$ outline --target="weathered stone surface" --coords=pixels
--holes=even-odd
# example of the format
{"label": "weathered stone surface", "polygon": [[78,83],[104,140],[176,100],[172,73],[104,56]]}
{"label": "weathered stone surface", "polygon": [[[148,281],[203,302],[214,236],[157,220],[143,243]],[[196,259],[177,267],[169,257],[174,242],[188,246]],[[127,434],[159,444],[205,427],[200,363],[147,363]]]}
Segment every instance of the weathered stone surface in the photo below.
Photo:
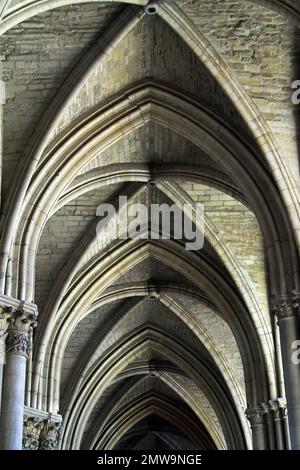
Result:
{"label": "weathered stone surface", "polygon": [[6,100],[4,120],[4,194],[10,187],[10,182],[14,176],[26,144],[40,118],[59,87],[70,72],[81,54],[89,47],[119,12],[121,7],[118,3],[106,4],[92,4],[64,7],[41,14],[26,21],[8,32],[1,38],[0,55],[4,55],[6,60],[2,62],[2,72],[6,87]]}
{"label": "weathered stone surface", "polygon": [[178,4],[197,26],[200,32],[209,40],[229,66],[268,123],[284,157],[288,163],[295,178],[299,185],[299,162],[296,156],[298,152],[297,144],[299,131],[297,121],[298,110],[292,102],[292,81],[299,79],[299,69],[297,64],[299,60],[299,32],[292,23],[275,11],[267,8],[253,1],[219,0],[178,0]]}

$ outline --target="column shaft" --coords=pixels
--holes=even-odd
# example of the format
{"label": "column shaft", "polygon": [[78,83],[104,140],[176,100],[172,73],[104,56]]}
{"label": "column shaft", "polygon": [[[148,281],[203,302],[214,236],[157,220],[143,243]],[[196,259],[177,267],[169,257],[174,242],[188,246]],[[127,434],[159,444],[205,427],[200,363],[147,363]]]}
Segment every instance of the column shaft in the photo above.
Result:
{"label": "column shaft", "polygon": [[286,449],[289,450],[291,450],[290,438],[290,434],[288,422],[287,416],[284,416],[282,419],[284,432],[285,438]]}
{"label": "column shaft", "polygon": [[1,414],[1,404],[2,400],[3,386],[3,363],[0,362],[0,416]]}
{"label": "column shaft", "polygon": [[252,430],[253,446],[253,450],[265,450],[266,448],[265,444],[264,429],[264,425],[262,424],[255,424],[257,425],[252,425]]}
{"label": "column shaft", "polygon": [[252,434],[253,448],[255,450],[264,450],[267,448],[265,438],[264,414],[264,411],[262,407],[255,408],[251,408],[246,410],[246,415],[251,425]]}
{"label": "column shaft", "polygon": [[274,421],[276,432],[276,438],[277,446],[277,450],[284,450],[285,448],[285,444],[284,440],[282,424],[281,419],[275,419]]}
{"label": "column shaft", "polygon": [[288,409],[289,426],[290,430],[291,448],[296,450],[300,450],[300,365],[293,361],[293,354],[295,354],[294,346],[300,339],[300,318],[295,316],[289,316],[280,319],[279,322],[282,354],[282,358],[284,367],[284,374],[286,394]]}
{"label": "column shaft", "polygon": [[6,340],[6,361],[4,377],[1,418],[0,431],[0,448],[6,450],[22,450],[23,427],[26,372],[26,364],[28,357],[30,331],[36,324],[35,317],[35,313],[28,313],[22,309],[12,311],[8,321]]}
{"label": "column shaft", "polygon": [[269,449],[271,450],[275,450],[276,448],[275,436],[274,431],[273,421],[271,416],[267,414],[266,418],[268,434]]}
{"label": "column shaft", "polygon": [[1,449],[10,450],[17,450],[22,449],[23,423],[25,386],[26,368],[26,357],[11,353],[7,355],[7,363],[5,368],[3,398],[3,404],[1,416]]}

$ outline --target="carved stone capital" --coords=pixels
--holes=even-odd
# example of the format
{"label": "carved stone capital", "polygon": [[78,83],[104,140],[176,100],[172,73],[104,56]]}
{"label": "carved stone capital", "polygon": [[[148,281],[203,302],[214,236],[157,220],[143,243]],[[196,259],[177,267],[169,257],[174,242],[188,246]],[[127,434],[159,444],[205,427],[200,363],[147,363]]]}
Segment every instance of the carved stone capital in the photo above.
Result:
{"label": "carved stone capital", "polygon": [[36,416],[26,416],[24,417],[23,440],[23,450],[37,450],[39,447],[39,438],[43,424],[43,420]]}
{"label": "carved stone capital", "polygon": [[24,410],[23,443],[23,450],[53,450],[57,449],[59,433],[62,425],[62,419],[61,415],[49,413],[45,411],[39,410],[29,407],[25,407]]}
{"label": "carved stone capital", "polygon": [[280,421],[281,419],[281,413],[279,403],[275,401],[270,401],[270,411],[272,414],[274,421]]}
{"label": "carved stone capital", "polygon": [[272,305],[272,311],[279,321],[286,318],[293,317],[300,317],[300,307],[299,309],[300,302],[299,295],[294,294],[296,295],[277,300],[273,300]]}
{"label": "carved stone capital", "polygon": [[5,335],[7,331],[9,324],[9,320],[12,315],[12,309],[13,308],[0,305],[0,335],[1,337]]}
{"label": "carved stone capital", "polygon": [[285,398],[278,398],[278,404],[280,412],[281,418],[287,418],[288,413],[288,409],[287,404]]}
{"label": "carved stone capital", "polygon": [[264,414],[265,411],[264,411],[263,407],[256,407],[258,408],[247,409],[245,412],[246,416],[250,423],[251,427],[252,428],[256,426],[261,425],[263,424]]}
{"label": "carved stone capital", "polygon": [[6,340],[6,349],[7,353],[14,353],[18,354],[23,355],[28,358],[29,344],[29,337],[28,333],[20,333],[22,332],[11,330],[8,334]]}
{"label": "carved stone capital", "polygon": [[275,421],[279,421],[287,416],[287,407],[286,402],[284,398],[279,398],[275,400],[270,400],[269,403],[262,403],[262,406],[263,412],[267,420],[271,419]]}
{"label": "carved stone capital", "polygon": [[44,424],[40,435],[40,440],[39,449],[42,450],[55,450],[57,449],[58,441],[59,434],[61,429],[62,423],[58,421],[50,419],[46,420],[44,420]]}
{"label": "carved stone capital", "polygon": [[0,305],[0,364],[5,364],[6,347],[5,343],[7,335],[7,331],[9,326],[9,320],[12,314],[12,308],[10,307]]}
{"label": "carved stone capital", "polygon": [[11,315],[8,320],[9,324],[7,331],[6,346],[6,353],[12,353],[19,354],[28,357],[29,348],[30,344],[30,334],[32,330],[37,324],[36,319],[36,314],[28,313],[23,310],[16,310],[12,311]]}
{"label": "carved stone capital", "polygon": [[288,415],[288,410],[287,406],[283,407],[280,407],[281,418],[284,419],[286,419]]}
{"label": "carved stone capital", "polygon": [[271,410],[270,409],[270,405],[267,403],[262,403],[262,410],[263,414],[265,417],[268,423],[271,419],[272,420]]}

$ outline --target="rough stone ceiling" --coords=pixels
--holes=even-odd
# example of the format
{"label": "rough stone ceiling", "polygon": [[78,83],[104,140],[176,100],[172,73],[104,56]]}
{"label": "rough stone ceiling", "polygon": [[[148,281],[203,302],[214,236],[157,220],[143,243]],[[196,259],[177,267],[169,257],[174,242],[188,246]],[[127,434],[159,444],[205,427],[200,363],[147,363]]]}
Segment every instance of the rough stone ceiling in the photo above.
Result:
{"label": "rough stone ceiling", "polygon": [[[199,1],[183,1],[177,2],[224,58],[229,66],[235,73],[246,91],[260,110],[276,136],[283,152],[289,154],[293,172],[298,170],[299,159],[295,158],[297,142],[292,102],[289,98],[291,94],[291,77],[297,77],[295,63],[299,55],[299,34],[297,29],[279,14],[271,13],[263,6],[259,7],[256,3],[228,1],[223,2]],[[207,22],[208,15],[211,21]]]}
{"label": "rough stone ceiling", "polygon": [[[3,64],[4,79],[6,82],[7,100],[4,124],[4,181],[8,182],[19,159],[33,128],[57,91],[78,60],[97,38],[101,38],[108,25],[115,19],[122,9],[122,4],[90,4],[66,7],[38,15],[5,34],[2,47],[2,52],[6,59]],[[90,76],[74,97],[71,104],[63,114],[55,132],[60,131],[78,115],[130,84],[149,78],[172,84],[200,99],[225,119],[230,121],[248,135],[247,130],[243,128],[243,122],[222,90],[185,44],[161,20],[145,17],[114,49],[113,53],[109,54],[90,72]],[[180,68],[176,67],[177,57],[181,57],[184,62]],[[19,131],[16,139],[15,129]]]}
{"label": "rough stone ceiling", "polygon": [[101,5],[90,4],[85,6],[83,16],[81,6],[72,6],[44,13],[21,24],[1,38],[1,52],[6,59],[3,65],[3,76],[6,83],[7,102],[4,125],[4,181],[9,181],[21,156],[22,151],[41,115],[57,91],[80,57],[94,42],[101,32],[106,30],[107,26],[120,12],[122,5],[105,3]]}

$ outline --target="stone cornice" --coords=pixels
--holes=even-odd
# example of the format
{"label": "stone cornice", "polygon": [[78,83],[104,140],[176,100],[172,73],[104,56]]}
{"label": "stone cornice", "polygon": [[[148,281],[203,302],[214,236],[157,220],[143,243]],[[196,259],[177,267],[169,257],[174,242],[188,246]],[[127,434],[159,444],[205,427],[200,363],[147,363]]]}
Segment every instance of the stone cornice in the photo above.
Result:
{"label": "stone cornice", "polygon": [[7,308],[11,308],[14,311],[21,310],[25,312],[26,314],[30,314],[36,317],[38,316],[38,312],[37,305],[14,298],[3,294],[0,294],[0,306]]}
{"label": "stone cornice", "polygon": [[47,412],[48,411],[38,410],[31,407],[25,406],[24,407],[24,416],[30,417],[28,416],[33,416],[37,417],[42,420],[48,420],[48,419],[57,421],[62,422],[62,417],[60,414]]}

